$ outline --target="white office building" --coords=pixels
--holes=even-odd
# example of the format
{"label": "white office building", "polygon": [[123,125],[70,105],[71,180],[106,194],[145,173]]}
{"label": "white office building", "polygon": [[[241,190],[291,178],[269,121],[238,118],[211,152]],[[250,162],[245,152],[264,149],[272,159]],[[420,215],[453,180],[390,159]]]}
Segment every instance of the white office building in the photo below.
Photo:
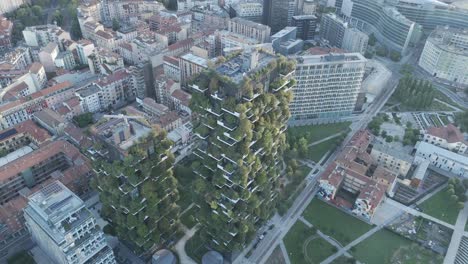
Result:
{"label": "white office building", "polygon": [[333,122],[342,117],[351,115],[354,110],[357,100],[364,74],[367,60],[359,53],[329,53],[317,52],[311,51],[312,55],[308,55],[296,57],[297,63],[295,74],[296,84],[293,88],[294,99],[290,106],[291,114],[291,120],[307,120],[315,122]]}
{"label": "white office building", "polygon": [[468,178],[468,156],[467,156],[453,152],[432,144],[422,141],[416,144],[415,162],[423,160],[429,161],[431,165],[441,170],[446,171],[455,175]]}
{"label": "white office building", "polygon": [[88,263],[111,264],[116,263],[112,249],[108,246],[104,236],[91,212],[87,209],[83,201],[59,181],[55,181],[29,197],[28,205],[24,210],[24,216],[26,220],[26,224],[30,232],[33,239],[37,244],[46,254],[50,258],[56,263],[71,263],[75,264]]}
{"label": "white office building", "polygon": [[431,33],[426,42],[419,61],[419,65],[430,74],[435,77],[462,84],[468,84],[468,29],[459,29],[444,27],[439,27]]}
{"label": "white office building", "polygon": [[353,52],[358,52],[362,54],[365,54],[368,44],[369,39],[368,35],[359,30],[355,28],[346,28],[345,33],[343,39],[341,48],[348,51]]}

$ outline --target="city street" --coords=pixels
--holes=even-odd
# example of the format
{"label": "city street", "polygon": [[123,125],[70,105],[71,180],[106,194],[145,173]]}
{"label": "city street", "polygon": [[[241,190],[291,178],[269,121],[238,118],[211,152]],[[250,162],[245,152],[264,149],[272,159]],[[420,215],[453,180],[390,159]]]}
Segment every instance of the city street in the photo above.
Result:
{"label": "city street", "polygon": [[[253,250],[254,240],[237,258],[233,263],[241,264],[242,263],[264,263],[272,252],[281,242],[284,237],[292,226],[298,219],[307,206],[313,199],[317,190],[316,186],[317,180],[320,176],[322,172],[321,168],[325,168],[331,162],[335,159],[340,149],[339,147],[328,159],[321,167],[319,161],[315,167],[309,172],[307,185],[295,201],[292,206],[284,216],[276,219],[273,223],[275,227],[267,233],[263,240],[262,239]],[[351,126],[351,131],[343,142],[342,146],[346,145],[354,134],[359,130],[365,128],[375,115],[380,111],[395,89],[399,80],[400,74],[395,72],[387,83],[382,93],[378,95],[372,103],[364,113],[360,115],[357,121],[353,122]],[[253,248],[252,254],[248,258],[244,256]],[[312,175],[317,169],[321,171],[316,175]]]}

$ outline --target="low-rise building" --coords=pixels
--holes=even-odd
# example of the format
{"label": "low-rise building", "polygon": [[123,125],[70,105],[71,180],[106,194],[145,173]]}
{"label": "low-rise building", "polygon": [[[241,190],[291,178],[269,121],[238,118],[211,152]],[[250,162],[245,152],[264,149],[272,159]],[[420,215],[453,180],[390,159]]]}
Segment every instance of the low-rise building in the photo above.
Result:
{"label": "low-rise building", "polygon": [[415,161],[419,162],[422,160],[426,160],[430,162],[430,165],[440,170],[448,172],[448,173],[462,177],[468,178],[468,156],[467,156],[453,152],[432,144],[428,143],[424,141],[421,141],[416,144]]}
{"label": "low-rise building", "polygon": [[368,130],[361,130],[356,133],[347,145],[343,149],[336,160],[327,167],[320,178],[320,187],[318,195],[324,199],[331,202],[336,202],[339,190],[342,189],[354,195],[353,201],[348,201],[353,205],[349,209],[355,214],[367,220],[371,220],[375,212],[375,210],[385,198],[385,194],[393,195],[393,189],[396,183],[397,173],[387,169],[380,165],[368,152],[369,146],[373,139],[373,135]]}
{"label": "low-rise building", "polygon": [[426,142],[457,153],[462,154],[467,152],[468,146],[468,142],[465,141],[463,134],[456,126],[451,123],[446,126],[442,127],[432,127],[428,128],[424,134],[423,140]]}
{"label": "low-rise building", "polygon": [[66,120],[56,112],[51,109],[47,108],[33,114],[33,120],[34,120],[52,134],[55,135],[62,135],[64,129],[66,125]]}
{"label": "low-rise building", "polygon": [[388,143],[376,138],[371,142],[372,148],[370,155],[377,163],[385,168],[405,177],[412,166],[413,157],[407,153],[406,153],[400,148],[395,147],[390,143]]}

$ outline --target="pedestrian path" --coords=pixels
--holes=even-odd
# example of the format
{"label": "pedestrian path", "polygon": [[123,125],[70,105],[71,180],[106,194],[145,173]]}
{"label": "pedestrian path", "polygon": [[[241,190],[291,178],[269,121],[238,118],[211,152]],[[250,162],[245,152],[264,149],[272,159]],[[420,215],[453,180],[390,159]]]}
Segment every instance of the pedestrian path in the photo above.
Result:
{"label": "pedestrian path", "polygon": [[284,257],[284,259],[286,263],[287,264],[291,264],[288,253],[287,252],[285,245],[283,241],[281,241],[280,244],[280,248]]}
{"label": "pedestrian path", "polygon": [[179,257],[180,263],[192,264],[196,264],[196,262],[187,255],[185,251],[185,246],[187,241],[195,234],[199,227],[198,223],[196,226],[189,230],[185,230],[185,235],[177,242],[175,246],[175,250],[177,253]]}
{"label": "pedestrian path", "polygon": [[309,147],[320,144],[321,143],[334,138],[339,136],[343,134],[343,132],[339,132],[341,133],[338,133],[331,135],[327,137],[311,143],[308,145]]}
{"label": "pedestrian path", "polygon": [[465,202],[465,205],[463,209],[459,212],[452,236],[447,253],[443,262],[448,264],[455,263],[456,256],[463,236],[466,222],[468,215],[468,202]]}

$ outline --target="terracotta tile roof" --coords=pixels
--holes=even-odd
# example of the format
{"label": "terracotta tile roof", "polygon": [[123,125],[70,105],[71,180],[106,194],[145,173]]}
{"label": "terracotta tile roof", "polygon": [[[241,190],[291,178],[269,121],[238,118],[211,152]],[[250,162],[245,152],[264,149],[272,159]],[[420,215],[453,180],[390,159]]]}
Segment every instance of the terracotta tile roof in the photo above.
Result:
{"label": "terracotta tile roof", "polygon": [[29,68],[29,71],[36,74],[43,68],[43,65],[42,64],[38,62],[35,62],[31,64]]}
{"label": "terracotta tile roof", "polygon": [[187,39],[179,41],[173,44],[168,46],[168,50],[172,51],[177,49],[191,47],[193,45],[194,41],[192,38],[187,38]]}
{"label": "terracotta tile roof", "polygon": [[73,97],[65,101],[65,104],[72,108],[76,107],[80,105],[80,100],[78,96],[73,96]]}
{"label": "terracotta tile roof", "polygon": [[108,40],[113,38],[113,35],[112,34],[102,30],[98,30],[95,34],[105,39],[109,39]]}
{"label": "terracotta tile roof", "polygon": [[177,89],[173,91],[171,95],[173,97],[180,101],[184,106],[189,106],[190,101],[191,97],[191,95],[187,93],[180,89]]}
{"label": "terracotta tile roof", "polygon": [[9,177],[16,177],[20,173],[60,153],[62,153],[69,157],[70,159],[74,160],[81,155],[78,149],[69,143],[62,140],[58,140],[43,146],[37,150],[23,156],[1,167],[0,168],[0,182],[8,181]]}
{"label": "terracotta tile roof", "polygon": [[444,127],[431,127],[427,129],[427,133],[433,136],[444,139],[449,143],[464,142],[465,142],[464,137],[461,131],[454,125],[451,123]]}
{"label": "terracotta tile roof", "polygon": [[177,113],[176,111],[171,111],[159,117],[159,122],[163,128],[176,121],[180,118]]}
{"label": "terracotta tile roof", "polygon": [[133,50],[132,45],[128,44],[130,43],[125,42],[123,44],[122,42],[119,46],[124,49],[131,51]]}
{"label": "terracotta tile roof", "polygon": [[86,148],[92,146],[92,142],[90,138],[89,138],[83,133],[81,129],[74,125],[70,123],[65,127],[64,131],[65,135],[66,135],[73,141],[78,145],[83,148]]}
{"label": "terracotta tile roof", "polygon": [[[41,144],[47,142],[51,140],[51,136],[48,132],[37,125],[32,120],[28,120],[18,124],[14,127],[18,132],[18,133],[22,133],[29,134],[36,141]],[[1,133],[4,131],[0,132]]]}
{"label": "terracotta tile roof", "polygon": [[100,80],[96,83],[102,87],[115,82],[120,81],[126,78],[130,75],[126,70],[122,69],[123,70],[119,70],[110,75],[104,77],[100,79],[98,79]]}
{"label": "terracotta tile roof", "polygon": [[176,58],[172,56],[164,56],[163,59],[163,61],[169,63],[169,64],[173,64],[174,66],[179,67],[179,60]]}

